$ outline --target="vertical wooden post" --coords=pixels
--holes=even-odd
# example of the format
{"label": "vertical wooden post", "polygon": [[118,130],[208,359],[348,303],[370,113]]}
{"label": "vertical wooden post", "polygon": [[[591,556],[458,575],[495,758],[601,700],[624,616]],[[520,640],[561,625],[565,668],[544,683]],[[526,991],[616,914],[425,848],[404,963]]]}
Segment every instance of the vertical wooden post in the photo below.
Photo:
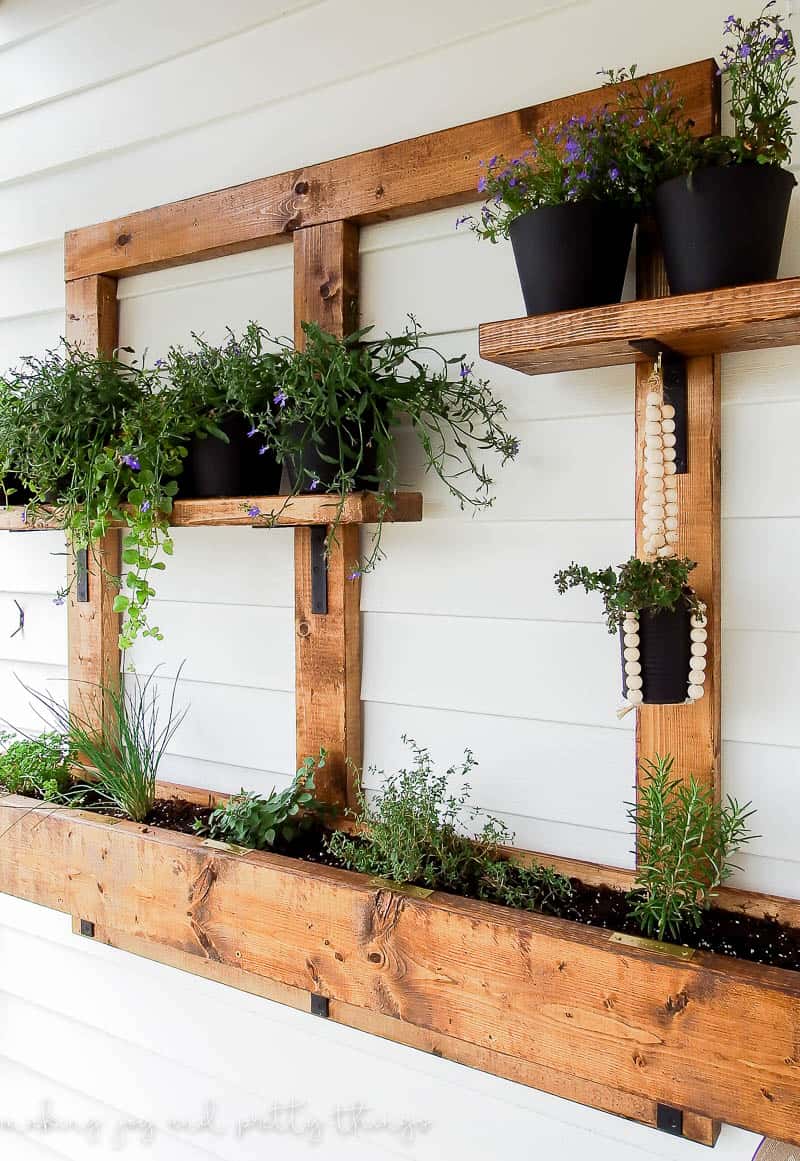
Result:
{"label": "vertical wooden post", "polygon": [[[341,808],[353,799],[347,761],[360,768],[362,757],[361,698],[360,579],[351,579],[360,554],[360,528],[356,525],[340,526],[328,560],[327,613],[312,613],[311,528],[295,529],[296,722],[297,764],[323,747],[328,751],[328,763],[316,780],[317,797]],[[297,230],[294,235],[294,298],[295,342],[303,345],[302,321],[314,321],[331,333],[342,336],[358,329],[358,226],[346,220]]]}
{"label": "vertical wooden post", "polygon": [[[87,585],[78,585],[78,562],[74,553],[69,554],[68,654],[69,708],[92,726],[101,727],[104,713],[103,700],[97,687],[118,688],[120,681],[120,658],[118,646],[120,619],[112,607],[116,591],[107,576],[120,574],[120,531],[112,530],[99,542],[89,549],[86,557]],[[66,283],[66,338],[90,351],[111,354],[118,344],[118,311],[115,279],[107,276],[86,276]]]}
{"label": "vertical wooden post", "polygon": [[[637,763],[658,753],[674,755],[676,777],[688,780],[689,775],[720,793],[720,727],[721,715],[720,530],[721,522],[720,433],[721,401],[719,356],[687,359],[687,434],[688,472],[676,476],[679,508],[679,540],[675,552],[698,562],[692,576],[693,587],[708,606],[708,662],[704,698],[689,705],[657,706],[642,705],[637,712]],[[648,363],[636,365],[636,550],[640,555],[643,548],[642,503],[644,484],[643,438],[648,377],[652,369]],[[645,225],[639,236],[637,286],[639,297],[660,297],[668,293],[666,276],[652,236]]]}

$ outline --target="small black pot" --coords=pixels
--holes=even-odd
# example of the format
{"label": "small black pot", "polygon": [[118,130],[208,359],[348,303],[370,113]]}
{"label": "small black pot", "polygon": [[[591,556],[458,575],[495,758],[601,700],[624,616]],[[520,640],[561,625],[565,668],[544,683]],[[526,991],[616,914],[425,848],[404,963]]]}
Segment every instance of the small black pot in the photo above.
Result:
{"label": "small black pot", "polygon": [[[640,656],[643,700],[644,704],[682,704],[687,697],[691,653],[690,632],[690,610],[683,604],[671,612],[643,610],[639,615]],[[620,634],[623,680],[623,698],[628,692],[625,671],[623,629]]]}
{"label": "small black pot", "polygon": [[249,423],[242,415],[232,415],[220,422],[219,427],[228,437],[228,443],[210,435],[205,438],[194,437],[189,446],[180,483],[179,495],[183,498],[239,497],[277,494],[280,486],[281,467],[271,449],[260,455],[265,440],[259,436],[248,438]]}
{"label": "small black pot", "polygon": [[0,505],[27,505],[31,499],[31,492],[22,485],[16,473],[6,473],[0,480]]}
{"label": "small black pot", "polygon": [[588,200],[580,202],[538,208],[514,220],[510,227],[510,236],[527,312],[532,315],[596,306],[620,301],[622,294],[635,221],[634,212],[609,203]]}
{"label": "small black pot", "polygon": [[777,277],[791,194],[796,182],[792,173],[777,166],[751,164],[711,167],[666,182],[656,190],[655,202],[669,284],[673,294],[691,293],[724,287],[771,280]]}
{"label": "small black pot", "polygon": [[[310,493],[318,490],[323,492],[330,491],[339,470],[340,449],[338,432],[334,427],[327,431],[323,431],[322,438],[312,443],[307,443],[299,454],[287,459],[287,472],[292,489],[301,481],[299,492]],[[377,469],[377,449],[373,443],[369,443],[364,450],[359,472],[354,481],[356,490],[376,490],[375,478]],[[305,427],[292,431],[298,436],[303,434]],[[359,441],[354,433],[353,445],[358,447]],[[316,479],[318,484],[311,486]],[[333,463],[327,461],[333,459]]]}

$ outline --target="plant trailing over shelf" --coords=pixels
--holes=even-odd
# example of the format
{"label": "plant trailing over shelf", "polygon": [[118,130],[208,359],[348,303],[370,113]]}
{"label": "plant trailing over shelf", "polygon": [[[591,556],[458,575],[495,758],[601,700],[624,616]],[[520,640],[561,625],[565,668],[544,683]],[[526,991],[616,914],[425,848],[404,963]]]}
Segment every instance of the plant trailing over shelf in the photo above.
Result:
{"label": "plant trailing over shelf", "polygon": [[22,736],[14,733],[2,732],[0,736],[0,746],[5,747],[0,754],[0,787],[5,793],[39,797],[49,802],[63,801],[72,781],[71,763],[73,757],[68,743],[59,733],[47,732],[38,735]]}
{"label": "plant trailing over shelf", "polygon": [[413,316],[402,335],[368,340],[369,327],[341,340],[311,323],[303,323],[304,342],[302,351],[283,338],[275,341],[273,410],[242,404],[253,426],[288,467],[292,494],[321,491],[332,495],[328,545],[335,539],[345,501],[351,492],[362,489],[376,492],[380,511],[370,550],[363,561],[353,563],[354,576],[371,569],[381,557],[381,534],[385,515],[392,509],[399,479],[395,427],[407,419],[422,448],[426,469],[435,473],[461,505],[479,508],[491,505],[493,482],[483,458],[489,453],[505,463],[518,453],[519,442],[505,430],[505,406],[493,395],[487,382],[476,377],[472,365],[461,358],[449,358],[426,344]]}
{"label": "plant trailing over shelf", "polygon": [[459,218],[458,225],[468,223],[478,237],[495,242],[510,236],[529,315],[596,305],[620,299],[636,213],[651,203],[655,186],[669,173],[668,166],[691,150],[691,126],[682,113],[682,102],[674,98],[670,83],[659,76],[640,80],[635,65],[630,68],[603,71],[609,87],[609,100],[589,116],[576,116],[533,133],[530,148],[517,158],[492,157],[485,166],[477,188],[487,199],[479,215]]}
{"label": "plant trailing over shelf", "polygon": [[209,835],[211,839],[259,850],[290,846],[297,837],[316,823],[326,807],[315,798],[314,789],[315,772],[325,767],[326,753],[322,749],[317,759],[308,757],[297,772],[290,786],[280,792],[273,791],[266,797],[243,790],[212,811],[207,824],[200,820],[196,821],[194,829],[196,833]]}
{"label": "plant trailing over shelf", "polygon": [[672,160],[672,178],[658,188],[656,202],[668,276],[673,293],[687,293],[731,285],[771,280],[777,276],[791,193],[796,182],[789,168],[794,133],[791,115],[796,58],[793,36],[779,15],[776,0],[770,0],[750,22],[731,14],[724,23],[725,44],[720,69],[733,122],[733,134],[715,134],[695,142],[689,153],[679,149]]}
{"label": "plant trailing over shelf", "polygon": [[[512,844],[513,836],[503,822],[470,805],[471,790],[467,779],[477,763],[468,749],[460,766],[436,773],[428,750],[403,736],[412,753],[412,766],[386,776],[379,791],[369,801],[362,786],[357,790],[358,810],[350,812],[360,825],[355,837],[338,830],[329,839],[329,851],[347,868],[396,882],[458,893],[526,909],[546,909],[551,902],[562,904],[571,896],[570,882],[546,865],[524,867],[507,859],[499,848]],[[449,787],[457,777],[463,781],[460,790],[454,794]],[[480,819],[480,829],[474,829]]]}
{"label": "plant trailing over shelf", "polygon": [[597,571],[575,563],[556,573],[554,578],[558,592],[563,595],[570,589],[581,587],[588,593],[599,592],[603,599],[605,619],[610,633],[616,632],[624,622],[626,613],[636,613],[664,611],[671,612],[682,605],[695,610],[697,602],[689,584],[689,577],[696,564],[685,558],[660,558],[646,562],[632,556],[628,561],[616,568],[612,566]]}
{"label": "plant trailing over shelf", "polygon": [[86,783],[75,782],[71,793],[77,804],[86,809],[106,810],[110,807],[136,822],[146,822],[155,804],[158,772],[169,744],[188,712],[188,706],[178,712],[175,707],[177,688],[183,666],[178,668],[164,712],[158,688],[158,668],[145,678],[127,673],[123,690],[94,686],[103,699],[105,710],[101,731],[79,712],[70,709],[49,694],[25,688],[53,723],[74,757],[73,768],[86,774]]}
{"label": "plant trailing over shelf", "polygon": [[[102,539],[114,521],[124,524],[123,553],[128,593],[116,596],[115,610],[124,614],[120,642],[122,649],[131,646],[138,634],[160,638],[159,629],[148,624],[147,609],[154,592],[150,579],[153,571],[166,567],[157,555],[173,551],[166,516],[170,514],[185,451],[172,436],[173,424],[166,399],[160,395],[158,371],[122,362],[117,355],[107,358],[88,353],[79,346],[66,343],[41,357],[29,356],[0,381],[0,466],[15,472],[31,496],[22,518],[33,523],[42,511],[53,512],[63,524],[73,549],[91,549]],[[64,603],[66,589],[57,594],[56,603]]]}
{"label": "plant trailing over shelf", "polygon": [[631,915],[641,926],[644,932],[661,940],[668,938],[679,939],[688,928],[698,929],[720,886],[738,869],[731,860],[741,848],[755,837],[749,830],[748,821],[756,812],[729,796],[725,805],[718,804],[710,787],[700,786],[693,775],[687,783],[673,777],[673,757],[656,755],[654,759],[640,763],[647,777],[640,783],[638,802],[629,806],[628,817],[636,827],[638,859],[635,890],[630,895]]}

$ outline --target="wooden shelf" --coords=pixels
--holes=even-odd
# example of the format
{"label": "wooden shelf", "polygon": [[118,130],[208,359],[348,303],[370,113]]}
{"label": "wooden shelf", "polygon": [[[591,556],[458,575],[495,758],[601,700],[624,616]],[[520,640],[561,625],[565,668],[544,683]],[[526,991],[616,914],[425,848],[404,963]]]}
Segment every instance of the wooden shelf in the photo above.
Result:
{"label": "wooden shelf", "polygon": [[[303,495],[292,498],[277,496],[223,499],[189,499],[176,501],[170,522],[175,527],[224,526],[269,527],[269,517],[274,512],[276,525],[293,527],[331,524],[335,516],[337,499],[330,495]],[[340,522],[353,525],[377,522],[379,511],[379,499],[373,492],[352,493],[345,501]],[[25,509],[19,505],[0,509],[0,530],[21,531],[38,531],[60,527],[59,522],[42,513],[35,522],[23,520]],[[419,522],[422,518],[422,494],[414,492],[398,492],[395,496],[395,506],[384,514],[386,522]],[[252,506],[258,507],[261,515],[255,519],[247,510]]]}
{"label": "wooden shelf", "polygon": [[648,361],[646,356],[630,345],[637,340],[654,339],[685,355],[692,356],[800,344],[800,277],[680,296],[640,300],[603,307],[482,324],[480,328],[480,357],[532,375]]}

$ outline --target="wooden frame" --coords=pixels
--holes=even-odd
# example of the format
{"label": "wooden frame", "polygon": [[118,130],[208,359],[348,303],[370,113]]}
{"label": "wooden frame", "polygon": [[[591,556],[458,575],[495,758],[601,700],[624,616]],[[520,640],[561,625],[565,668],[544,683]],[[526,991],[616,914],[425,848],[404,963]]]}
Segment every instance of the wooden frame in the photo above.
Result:
{"label": "wooden frame", "polygon": [[[425,900],[371,885],[362,877],[262,854],[233,855],[186,836],[7,798],[0,852],[0,889],[68,912],[101,939],[115,946],[307,1009],[310,991],[326,995],[333,1019],[649,1124],[657,1124],[659,1104],[674,1102],[682,1113],[683,1136],[713,1145],[721,1118],[796,1141],[800,1098],[797,1061],[799,985],[795,974],[706,956],[678,963],[664,951],[619,947],[602,931],[440,895]],[[116,281],[118,277],[294,240],[296,338],[304,319],[340,334],[356,328],[359,225],[474,200],[479,158],[492,153],[517,154],[537,125],[594,109],[604,96],[596,90],[71,231],[65,238],[67,337],[92,349],[111,350],[117,343]],[[326,522],[315,498],[294,501],[283,522],[294,524],[299,758],[325,745],[332,757],[319,793],[338,806],[352,798],[346,769],[361,760],[359,584],[348,576],[358,548],[359,524],[370,518],[370,497],[353,497],[328,569],[328,614],[311,611],[310,525]],[[715,468],[718,375],[713,361],[695,359],[690,395],[696,414],[710,417],[711,439],[697,445],[686,542],[708,552],[703,589],[717,618],[718,477]],[[90,568],[88,602],[70,601],[70,675],[76,699],[82,682],[119,679],[118,625],[104,571]],[[701,61],[666,73],[701,135],[719,128],[719,86],[714,61]],[[173,523],[192,525],[252,522],[228,502],[178,503]],[[797,916],[795,903],[728,891],[730,905]],[[716,754],[719,695],[716,683],[699,734],[699,754]],[[657,294],[660,272],[652,254],[640,270],[640,293]],[[752,1023],[783,1021],[774,1043],[753,1047]],[[615,883],[624,872],[569,864],[574,871]],[[100,547],[109,565],[118,560],[119,532],[113,529]],[[421,498],[404,497],[397,519],[420,519]],[[647,726],[647,745],[675,724],[666,718]],[[0,525],[22,530],[13,511]],[[210,795],[182,788],[195,801]]]}

